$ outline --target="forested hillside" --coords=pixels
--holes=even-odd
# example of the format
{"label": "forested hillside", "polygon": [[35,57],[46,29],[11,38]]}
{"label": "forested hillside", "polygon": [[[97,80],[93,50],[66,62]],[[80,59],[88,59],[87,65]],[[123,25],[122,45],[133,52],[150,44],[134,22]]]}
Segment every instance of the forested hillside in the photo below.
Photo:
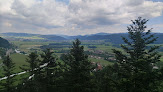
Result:
{"label": "forested hillside", "polygon": [[11,44],[5,39],[1,37],[0,38],[0,47],[7,48],[11,48]]}
{"label": "forested hillside", "polygon": [[[128,38],[128,33],[119,33],[115,34],[109,34],[101,35],[97,34],[85,36],[75,36],[71,38],[78,38],[82,40],[104,40],[108,42],[110,42],[116,44],[124,44],[123,39],[122,41],[122,37],[124,37]],[[163,40],[163,33],[152,33],[155,34],[156,37],[158,37],[157,41],[153,43],[158,44],[162,44],[163,42],[162,38]]]}

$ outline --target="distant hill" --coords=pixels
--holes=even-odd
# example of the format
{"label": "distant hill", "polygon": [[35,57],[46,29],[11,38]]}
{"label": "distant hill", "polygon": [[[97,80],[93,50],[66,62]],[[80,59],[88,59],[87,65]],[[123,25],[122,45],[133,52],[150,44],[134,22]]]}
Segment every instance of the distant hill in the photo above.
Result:
{"label": "distant hill", "polygon": [[52,35],[40,35],[40,37],[45,38],[49,40],[68,40],[65,38],[60,36]]}
{"label": "distant hill", "polygon": [[11,45],[7,40],[0,37],[0,47],[7,48],[11,48]]}
{"label": "distant hill", "polygon": [[[83,36],[71,36],[72,39],[76,39],[77,38],[81,40],[104,40],[108,42],[110,42],[116,44],[123,44],[124,43],[122,39],[122,36],[128,38],[128,33],[118,33],[114,34],[102,35],[100,34],[101,35],[97,34],[96,34],[88,36],[89,35]],[[155,33],[155,37],[158,37],[157,42],[156,40],[155,44],[163,44],[163,39],[162,41],[163,37],[163,33]]]}
{"label": "distant hill", "polygon": [[71,37],[74,39],[79,38],[77,39],[84,40],[104,40],[108,42],[110,42],[116,44],[122,44],[123,42],[121,36],[126,37],[127,37],[129,36],[125,33],[120,33],[118,34],[112,34],[104,35],[100,35],[96,34],[88,36],[77,36]]}
{"label": "distant hill", "polygon": [[92,34],[91,34],[87,36],[98,35],[109,35],[111,33],[107,33],[101,32],[100,33]]}
{"label": "distant hill", "polygon": [[[73,40],[77,38],[81,40],[105,40],[106,42],[110,42],[116,44],[122,44],[124,43],[122,39],[122,36],[128,38],[128,33],[117,33],[113,34],[105,33],[100,33],[88,35],[80,36],[82,35],[75,36],[59,35],[44,35],[36,34],[20,33],[2,33],[2,36],[6,36],[5,38],[8,36],[17,37],[34,37],[32,36],[38,37],[45,38],[40,40],[51,40],[55,41],[58,40],[56,41],[69,40]],[[157,42],[156,40],[155,44],[163,44],[163,39],[162,41],[163,37],[163,33],[155,33],[155,37],[158,37]],[[29,38],[25,38],[27,39]],[[31,40],[30,38],[29,40]]]}
{"label": "distant hill", "polygon": [[12,37],[16,36],[20,37],[24,37],[37,36],[39,34],[35,34],[23,33],[14,33],[10,32],[8,33],[2,33],[3,36],[14,36]]}
{"label": "distant hill", "polygon": [[[27,37],[25,38],[24,39],[28,40],[26,39],[31,40],[32,36],[33,37],[37,38],[36,37],[40,38],[38,37],[45,38],[44,40],[66,40],[68,39],[60,36],[54,35],[43,35],[37,34],[23,33],[1,33],[2,36],[6,38],[9,37],[16,38],[20,37],[22,40],[24,36],[25,37]],[[30,36],[30,39],[27,39],[29,38]],[[68,37],[68,36],[67,35],[67,37]]]}
{"label": "distant hill", "polygon": [[158,37],[157,41],[154,43],[159,44],[163,44],[163,33],[156,33],[156,35],[154,36]]}

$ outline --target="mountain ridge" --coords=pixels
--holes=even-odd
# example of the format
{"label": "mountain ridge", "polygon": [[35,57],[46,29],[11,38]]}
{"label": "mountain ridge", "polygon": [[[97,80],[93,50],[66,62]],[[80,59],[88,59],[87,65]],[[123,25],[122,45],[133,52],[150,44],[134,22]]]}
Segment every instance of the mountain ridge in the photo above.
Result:
{"label": "mountain ridge", "polygon": [[[6,36],[10,36],[14,37],[15,35],[15,37],[19,36],[21,37],[25,36],[27,37],[32,36],[30,37],[35,36],[42,37],[42,38],[53,41],[54,39],[54,41],[57,40],[61,41],[64,40],[73,40],[77,38],[81,40],[105,40],[106,42],[110,42],[116,44],[122,44],[124,43],[121,37],[123,36],[124,37],[128,38],[128,33],[111,33],[113,34],[107,33],[99,33],[88,35],[82,35],[84,36],[80,35],[75,36],[61,35],[57,35],[53,34],[49,35],[33,34],[25,33],[2,33],[2,35]],[[151,33],[156,35],[154,36],[159,38],[157,40],[155,43],[156,44],[163,44],[163,39],[162,41],[163,37],[163,33]]]}

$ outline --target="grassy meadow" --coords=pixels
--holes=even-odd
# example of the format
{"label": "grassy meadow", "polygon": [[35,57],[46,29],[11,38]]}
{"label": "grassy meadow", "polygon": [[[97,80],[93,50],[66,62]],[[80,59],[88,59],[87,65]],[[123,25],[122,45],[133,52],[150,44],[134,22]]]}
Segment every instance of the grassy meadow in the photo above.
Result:
{"label": "grassy meadow", "polygon": [[[21,51],[23,51],[28,54],[32,52],[37,51],[39,54],[42,53],[42,48],[41,50],[40,46],[49,45],[51,43],[60,43],[62,42],[47,41],[47,42],[31,41],[13,41],[9,42],[11,43],[15,46]],[[113,54],[112,51],[112,49],[117,49],[123,52],[124,52],[121,48],[117,47],[112,44],[108,42],[98,41],[100,42],[82,42],[82,46],[83,45],[85,49],[83,50],[87,51],[91,49],[91,50],[98,51],[102,51],[107,52]],[[15,64],[15,68],[14,72],[17,73],[22,71],[19,67],[28,63],[24,62],[26,61],[27,55],[15,53],[10,55],[12,56],[11,57],[13,61]],[[104,60],[102,57],[101,59],[93,58],[89,57],[89,59],[92,63],[93,62],[99,63],[104,66],[109,65],[114,63],[107,60]],[[53,48],[53,49],[59,60],[60,62],[60,58],[59,58],[61,54],[62,54],[64,53],[60,52],[61,50],[65,51],[63,50],[69,51],[69,50],[71,46],[70,44],[69,46],[68,46],[64,48]],[[163,56],[161,58],[160,60],[162,61],[157,65],[163,66]],[[2,71],[3,73],[2,67],[1,65],[0,68],[0,76],[2,76]],[[97,48],[89,48],[89,46],[94,46]],[[158,52],[162,55],[163,55],[163,53],[163,52]],[[162,44],[158,44],[156,45],[163,46]],[[0,60],[0,65],[2,62],[2,60]],[[69,41],[69,43],[72,43],[72,41]],[[104,52],[103,54],[105,54]]]}
{"label": "grassy meadow", "polygon": [[[19,67],[24,65],[28,65],[27,64],[25,61],[27,57],[26,55],[20,54],[14,53],[16,54],[11,54],[11,58],[15,64],[15,66],[14,73],[18,73],[22,71]],[[0,76],[2,76],[3,70],[2,71],[2,66],[0,66]],[[0,60],[0,63],[2,63],[2,60]]]}

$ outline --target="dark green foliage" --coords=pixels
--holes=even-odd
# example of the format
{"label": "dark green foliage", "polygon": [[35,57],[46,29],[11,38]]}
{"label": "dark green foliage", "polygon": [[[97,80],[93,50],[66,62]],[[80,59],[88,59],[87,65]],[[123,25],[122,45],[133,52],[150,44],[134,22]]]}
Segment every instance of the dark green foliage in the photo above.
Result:
{"label": "dark green foliage", "polygon": [[157,71],[154,67],[155,67],[156,63],[160,61],[160,55],[154,50],[158,49],[158,46],[154,46],[149,48],[151,49],[147,49],[148,44],[150,44],[156,41],[157,37],[154,37],[154,34],[151,34],[151,29],[146,32],[145,33],[146,26],[147,25],[145,25],[148,20],[147,20],[140,17],[134,21],[131,22],[134,23],[127,28],[130,40],[130,41],[124,37],[122,37],[122,38],[127,45],[121,45],[121,46],[127,54],[127,55],[124,54],[120,51],[118,51],[114,49],[113,51],[115,54],[116,59],[119,69],[120,67],[120,72],[118,72],[119,76],[117,77],[121,78],[118,80],[120,84],[118,86],[119,91],[126,92],[154,92],[157,88],[158,85],[156,85],[158,72]]}
{"label": "dark green foliage", "polygon": [[3,58],[6,54],[6,49],[5,48],[1,48],[0,46],[0,57]]}
{"label": "dark green foliage", "polygon": [[100,71],[93,72],[95,73],[93,74],[97,77],[95,79],[97,88],[96,92],[117,92],[116,86],[118,85],[117,78],[118,80],[118,76],[116,72],[117,71],[119,70],[114,66],[107,66]]}
{"label": "dark green foliage", "polygon": [[0,37],[0,47],[7,48],[11,48],[11,45],[7,40]]}
{"label": "dark green foliage", "polygon": [[63,58],[65,59],[64,62],[65,62],[67,66],[67,70],[65,74],[65,86],[67,91],[70,92],[88,92],[93,90],[90,88],[94,87],[91,85],[91,72],[93,68],[92,67],[91,63],[88,59],[88,56],[84,54],[84,47],[79,45],[82,43],[77,39],[76,38],[75,42],[73,42],[72,48],[68,54]]}
{"label": "dark green foliage", "polygon": [[55,60],[57,60],[54,54],[54,52],[49,49],[48,49],[46,50],[45,50],[43,54],[41,56],[42,60],[43,59],[41,63],[44,64],[48,64],[42,69],[44,69],[44,73],[46,74],[44,74],[46,78],[47,77],[50,76],[54,74],[54,71],[58,68],[56,68],[60,63]]}
{"label": "dark green foliage", "polygon": [[27,63],[28,61],[28,65],[24,65],[23,67],[20,67],[22,70],[27,72],[25,76],[27,77],[25,78],[23,78],[23,82],[20,86],[18,90],[23,90],[23,92],[39,92],[38,87],[41,86],[37,83],[39,82],[37,81],[35,76],[37,76],[37,74],[36,74],[39,68],[40,59],[39,61],[38,56],[36,53],[32,52],[31,55],[30,53],[26,61]]}
{"label": "dark green foliage", "polygon": [[33,75],[35,70],[35,69],[39,67],[39,62],[38,55],[36,53],[32,52],[31,55],[30,53],[26,61],[29,65],[24,65],[23,69],[22,67],[21,69],[25,71],[29,71],[30,75]]}
{"label": "dark green foliage", "polygon": [[7,40],[0,37],[0,57],[3,58],[6,54],[7,49],[12,47],[12,46]]}
{"label": "dark green foliage", "polygon": [[10,57],[9,56],[5,56],[7,57],[4,57],[3,62],[3,66],[4,74],[3,75],[8,78],[3,82],[5,83],[2,83],[3,88],[4,86],[3,92],[13,92],[14,87],[13,84],[15,81],[13,78],[15,77],[10,75],[15,74],[13,72],[14,68],[14,64]]}
{"label": "dark green foliage", "polygon": [[48,49],[44,51],[45,52],[41,54],[41,60],[38,59],[38,55],[34,53],[31,53],[28,58],[27,61],[29,64],[30,65],[25,65],[24,68],[21,68],[25,71],[27,71],[26,75],[25,73],[26,78],[23,82],[22,84],[18,85],[18,89],[15,91],[20,92],[53,92],[55,90],[58,92],[57,90],[61,90],[62,89],[58,88],[61,84],[62,78],[61,73],[63,72],[60,67],[61,65],[60,63],[56,61],[56,57],[54,56],[54,52],[53,52],[49,49]]}
{"label": "dark green foliage", "polygon": [[51,92],[52,90],[53,78],[55,77],[55,73],[57,72],[55,72],[57,68],[55,67],[57,67],[56,58],[54,56],[54,52],[50,51],[50,49],[46,49],[48,50],[45,50],[43,54],[41,55],[42,59],[43,57],[42,64],[48,64],[43,68],[44,70],[43,71],[44,75],[43,73],[43,80],[44,78],[43,82],[45,87],[45,89],[47,92]]}

